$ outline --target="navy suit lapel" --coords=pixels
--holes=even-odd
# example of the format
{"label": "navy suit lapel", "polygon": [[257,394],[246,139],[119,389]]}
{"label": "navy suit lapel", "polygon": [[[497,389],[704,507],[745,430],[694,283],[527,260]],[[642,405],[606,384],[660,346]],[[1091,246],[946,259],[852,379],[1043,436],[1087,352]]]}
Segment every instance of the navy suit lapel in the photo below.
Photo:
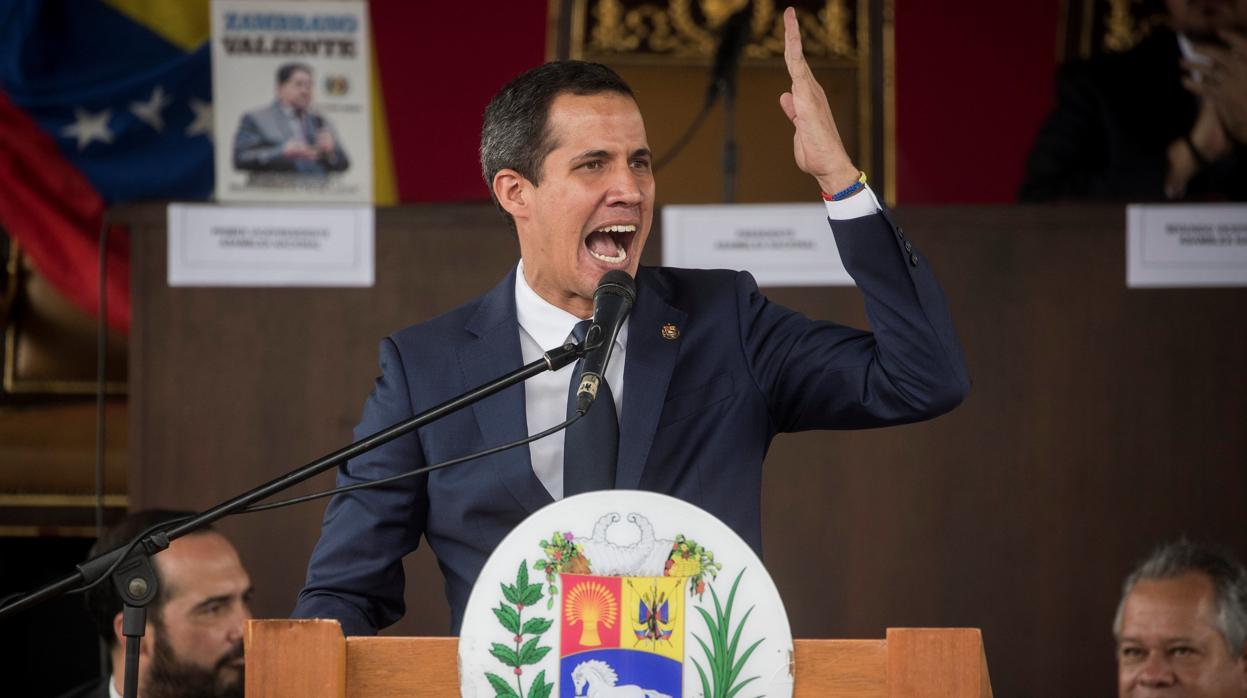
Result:
{"label": "navy suit lapel", "polygon": [[660,278],[650,270],[642,268],[637,273],[637,300],[630,318],[624,381],[624,393],[620,432],[620,449],[615,486],[620,489],[638,489],[653,440],[679,350],[680,341],[663,338],[662,327],[668,323],[682,328],[687,314],[669,305],[663,296]]}
{"label": "navy suit lapel", "polygon": [[[515,274],[514,269],[500,284],[483,297],[478,311],[464,327],[478,338],[463,348],[460,357],[466,388],[470,389],[499,377],[508,370],[522,365],[514,296]],[[525,395],[521,384],[472,405],[486,448],[527,437]],[[497,477],[521,505],[531,513],[554,501],[533,472],[528,447],[517,447],[491,457]]]}

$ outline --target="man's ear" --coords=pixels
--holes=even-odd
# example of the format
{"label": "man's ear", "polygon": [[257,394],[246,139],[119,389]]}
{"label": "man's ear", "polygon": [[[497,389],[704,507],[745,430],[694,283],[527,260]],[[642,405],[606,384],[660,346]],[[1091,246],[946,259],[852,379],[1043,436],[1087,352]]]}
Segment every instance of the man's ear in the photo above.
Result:
{"label": "man's ear", "polygon": [[123,648],[125,647],[126,639],[123,633],[123,612],[118,612],[114,617],[112,624],[114,633],[114,638],[117,644]]}
{"label": "man's ear", "polygon": [[[119,612],[114,616],[113,623],[114,638],[117,644],[122,650],[124,656],[127,639],[123,633],[123,612]],[[154,641],[152,636],[153,630],[153,624],[149,621],[145,628],[143,637],[140,642],[140,658],[146,658],[151,652],[151,643]]]}
{"label": "man's ear", "polygon": [[533,186],[529,180],[513,169],[506,168],[498,171],[495,175],[492,182],[493,192],[501,207],[514,218],[522,218],[527,217],[529,198],[529,191]]}

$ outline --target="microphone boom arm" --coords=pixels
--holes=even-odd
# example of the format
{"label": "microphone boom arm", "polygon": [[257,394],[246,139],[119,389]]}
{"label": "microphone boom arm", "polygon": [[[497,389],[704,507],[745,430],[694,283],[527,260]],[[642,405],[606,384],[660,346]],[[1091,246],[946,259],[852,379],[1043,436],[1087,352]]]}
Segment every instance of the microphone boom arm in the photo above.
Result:
{"label": "microphone boom arm", "polygon": [[152,555],[167,547],[170,542],[319,474],[341,463],[378,447],[401,436],[545,371],[555,371],[576,360],[584,351],[584,344],[567,344],[547,352],[539,359],[470,391],[357,441],[244,493],[234,497],[174,526],[168,530],[151,533],[135,543],[112,550],[78,565],[76,571],[0,607],[0,621],[23,610],[97,582],[104,576],[124,567],[118,558],[128,553],[129,557]]}

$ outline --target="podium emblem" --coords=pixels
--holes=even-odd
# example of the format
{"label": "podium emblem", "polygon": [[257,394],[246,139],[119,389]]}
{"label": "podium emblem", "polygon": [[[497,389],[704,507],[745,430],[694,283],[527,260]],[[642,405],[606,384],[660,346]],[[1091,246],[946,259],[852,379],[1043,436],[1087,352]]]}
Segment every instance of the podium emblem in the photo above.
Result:
{"label": "podium emblem", "polygon": [[787,618],[770,577],[750,548],[720,521],[687,503],[654,493],[612,491],[581,494],[540,510],[509,534],[488,561],[469,599],[460,640],[461,692],[467,698],[610,698],[617,695],[644,698],[725,698],[742,695],[791,696],[792,678],[788,665],[792,644]]}
{"label": "podium emblem", "polygon": [[683,601],[685,578],[649,577],[604,577],[562,574],[560,583],[563,589],[560,659],[560,677],[571,682],[574,691],[563,695],[592,695],[595,688],[600,692],[608,688],[636,687],[638,695],[681,696],[684,628]]}

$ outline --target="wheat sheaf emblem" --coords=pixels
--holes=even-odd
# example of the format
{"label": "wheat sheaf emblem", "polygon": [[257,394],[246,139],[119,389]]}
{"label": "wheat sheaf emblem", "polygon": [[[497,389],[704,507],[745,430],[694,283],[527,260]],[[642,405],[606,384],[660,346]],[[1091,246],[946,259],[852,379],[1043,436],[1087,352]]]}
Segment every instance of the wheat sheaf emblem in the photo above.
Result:
{"label": "wheat sheaf emblem", "polygon": [[613,628],[618,618],[619,612],[618,601],[607,587],[598,582],[588,581],[576,585],[565,594],[564,607],[564,616],[571,623],[579,622],[582,626],[580,645],[586,647],[594,647],[602,644],[599,634],[599,624],[607,628]]}

